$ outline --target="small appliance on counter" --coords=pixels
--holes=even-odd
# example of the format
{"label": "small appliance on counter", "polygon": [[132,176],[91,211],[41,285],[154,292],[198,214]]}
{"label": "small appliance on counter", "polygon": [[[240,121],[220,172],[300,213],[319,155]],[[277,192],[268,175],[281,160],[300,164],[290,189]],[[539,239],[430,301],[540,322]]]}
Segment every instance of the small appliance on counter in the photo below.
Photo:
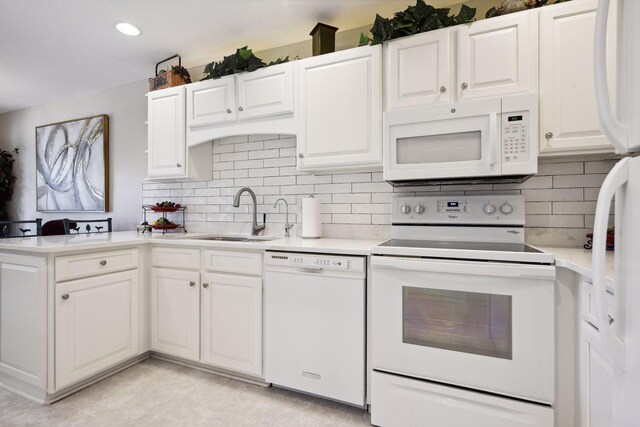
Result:
{"label": "small appliance on counter", "polygon": [[321,238],[322,234],[322,227],[319,200],[310,195],[309,197],[302,200],[302,217],[301,238],[314,239]]}

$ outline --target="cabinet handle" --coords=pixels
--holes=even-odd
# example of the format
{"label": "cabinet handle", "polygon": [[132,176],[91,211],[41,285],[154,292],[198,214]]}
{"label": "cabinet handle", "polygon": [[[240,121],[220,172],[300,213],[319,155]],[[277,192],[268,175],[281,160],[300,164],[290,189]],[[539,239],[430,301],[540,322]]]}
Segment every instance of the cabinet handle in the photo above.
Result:
{"label": "cabinet handle", "polygon": [[208,288],[209,286],[209,284],[207,283],[203,283],[203,288]]}
{"label": "cabinet handle", "polygon": [[298,156],[298,158],[302,159],[303,157],[304,159],[304,155],[301,153],[299,153]]}
{"label": "cabinet handle", "polygon": [[107,261],[106,260],[102,260],[101,262],[100,260],[100,264],[101,266],[105,266],[107,265]]}
{"label": "cabinet handle", "polygon": [[441,86],[440,88],[440,92],[443,93],[445,93],[447,89],[446,88],[445,86]]}
{"label": "cabinet handle", "polygon": [[176,163],[176,167],[180,168],[183,166],[179,163]]}
{"label": "cabinet handle", "polygon": [[242,106],[241,106],[237,109],[242,112],[243,111],[244,111]]}
{"label": "cabinet handle", "polygon": [[63,300],[68,300],[69,298],[69,294],[63,294],[62,297]]}
{"label": "cabinet handle", "polygon": [[226,111],[229,115],[230,113],[231,115],[232,111],[231,109],[227,109]]}
{"label": "cabinet handle", "polygon": [[192,281],[188,284],[192,287],[196,285],[197,284],[193,281]]}
{"label": "cabinet handle", "polygon": [[608,315],[608,320],[610,325],[614,323],[614,318],[610,315]]}
{"label": "cabinet handle", "polygon": [[553,133],[551,132],[546,132],[545,134],[545,138],[548,139],[554,138],[553,137]]}
{"label": "cabinet handle", "polygon": [[468,84],[467,83],[463,83],[462,82],[461,87],[463,90],[468,88]]}

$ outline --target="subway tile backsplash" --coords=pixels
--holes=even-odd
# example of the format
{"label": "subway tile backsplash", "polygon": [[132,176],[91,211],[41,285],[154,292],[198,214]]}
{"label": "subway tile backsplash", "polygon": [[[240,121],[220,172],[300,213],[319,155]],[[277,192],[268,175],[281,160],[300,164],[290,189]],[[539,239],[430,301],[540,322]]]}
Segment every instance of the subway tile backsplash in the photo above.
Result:
{"label": "subway tile backsplash", "polygon": [[321,205],[324,237],[388,239],[390,228],[391,199],[396,194],[425,195],[439,195],[523,194],[526,199],[526,228],[528,242],[535,245],[582,246],[586,241],[585,235],[592,227],[598,191],[606,175],[616,162],[610,160],[540,163],[539,174],[520,184],[489,184],[428,186],[395,188],[383,181],[381,172],[345,173],[310,175],[296,171],[296,138],[291,136],[260,135],[256,136],[237,136],[213,141],[213,154],[212,158],[213,180],[206,182],[164,182],[143,184],[143,204],[151,204],[164,200],[171,200],[187,206],[186,223],[188,231],[199,232],[249,233],[251,226],[251,197],[243,194],[240,208],[232,207],[233,197],[241,187],[250,186],[257,194],[259,223],[263,214],[267,214],[266,235],[284,235],[283,226],[286,220],[284,204],[273,207],[276,200],[282,197],[289,203],[290,221],[297,224],[291,233],[298,236],[301,199],[313,193],[320,201]]}

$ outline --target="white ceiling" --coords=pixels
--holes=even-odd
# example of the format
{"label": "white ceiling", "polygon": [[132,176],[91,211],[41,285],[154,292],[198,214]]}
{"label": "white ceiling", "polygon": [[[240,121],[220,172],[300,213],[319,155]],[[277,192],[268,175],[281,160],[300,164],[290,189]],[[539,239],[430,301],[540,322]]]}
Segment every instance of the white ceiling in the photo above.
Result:
{"label": "white ceiling", "polygon": [[[344,30],[372,24],[376,13],[389,17],[415,0],[0,0],[0,113],[139,80],[152,76],[156,62],[178,52],[187,67],[201,65],[231,53],[238,47],[248,45],[256,51],[306,40],[315,23],[321,21]],[[141,29],[142,35],[135,37],[124,36],[113,28],[121,20],[132,23]],[[452,4],[458,1],[432,0],[432,4]]]}

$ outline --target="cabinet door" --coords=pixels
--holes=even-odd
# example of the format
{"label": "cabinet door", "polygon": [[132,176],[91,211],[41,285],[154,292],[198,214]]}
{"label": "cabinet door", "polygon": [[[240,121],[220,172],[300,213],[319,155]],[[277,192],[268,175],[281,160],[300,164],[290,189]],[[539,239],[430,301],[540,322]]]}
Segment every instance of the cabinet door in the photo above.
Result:
{"label": "cabinet door", "polygon": [[602,343],[598,332],[593,326],[586,322],[580,322],[580,374],[579,378],[580,406],[580,427],[612,427],[612,411],[613,377],[612,367]]}
{"label": "cabinet door", "polygon": [[0,372],[41,388],[46,388],[46,356],[47,352],[46,303],[47,289],[46,262],[44,258],[15,255],[0,254]]}
{"label": "cabinet door", "polygon": [[247,73],[237,75],[238,111],[238,120],[244,120],[293,113],[293,63],[287,63]]}
{"label": "cabinet door", "polygon": [[382,162],[381,45],[368,47],[362,47],[306,59],[298,61],[298,82],[296,92],[298,109],[298,169],[303,171],[326,170],[360,170],[381,168]]}
{"label": "cabinet door", "polygon": [[79,280],[55,285],[55,354],[56,358],[55,373],[55,389],[58,390],[89,377],[138,354],[139,296],[138,270],[129,271]]}
{"label": "cabinet door", "polygon": [[[581,1],[540,9],[540,154],[579,154],[593,152],[614,151],[601,129],[596,107],[593,68],[594,36],[596,0]],[[615,54],[616,43],[610,43],[608,47],[609,61],[609,78],[614,79]],[[615,34],[614,20],[609,27],[612,38]],[[610,81],[609,88],[615,88],[615,81]],[[610,98],[614,99],[614,91],[610,90]],[[609,15],[615,17],[615,12]]]}
{"label": "cabinet door", "polygon": [[526,11],[509,15],[484,20],[468,25],[459,26],[458,33],[457,94],[459,99],[467,99],[532,91],[537,89],[538,48],[537,35],[537,12]]}
{"label": "cabinet door", "polygon": [[389,110],[406,107],[411,107],[440,102],[451,102],[451,96],[450,78],[451,72],[451,29],[443,29],[390,41],[384,46],[386,70],[386,109]]}
{"label": "cabinet door", "polygon": [[187,126],[190,128],[232,122],[236,120],[235,75],[217,79],[213,79],[198,83],[187,85],[187,106],[186,110],[187,118]]}
{"label": "cabinet door", "polygon": [[186,175],[186,153],[185,102],[185,87],[177,87],[148,93],[148,177],[182,177]]}
{"label": "cabinet door", "polygon": [[199,272],[173,270],[158,268],[152,268],[151,276],[151,350],[182,358],[199,361],[200,322],[200,309]]}
{"label": "cabinet door", "polygon": [[201,361],[222,368],[240,372],[258,377],[262,376],[262,278],[216,274],[205,274],[203,278],[202,293],[202,344]]}

